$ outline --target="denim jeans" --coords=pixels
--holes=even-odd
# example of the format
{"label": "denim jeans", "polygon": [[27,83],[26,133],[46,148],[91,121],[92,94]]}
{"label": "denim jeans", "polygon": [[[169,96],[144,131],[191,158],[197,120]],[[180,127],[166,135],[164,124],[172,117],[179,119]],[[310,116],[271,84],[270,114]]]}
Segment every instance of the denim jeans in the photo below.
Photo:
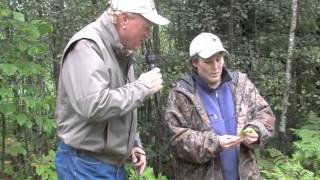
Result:
{"label": "denim jeans", "polygon": [[77,150],[61,142],[57,150],[55,162],[57,175],[59,180],[126,180],[126,175],[125,171],[124,166],[119,167],[111,164],[106,163],[91,156],[82,151]]}

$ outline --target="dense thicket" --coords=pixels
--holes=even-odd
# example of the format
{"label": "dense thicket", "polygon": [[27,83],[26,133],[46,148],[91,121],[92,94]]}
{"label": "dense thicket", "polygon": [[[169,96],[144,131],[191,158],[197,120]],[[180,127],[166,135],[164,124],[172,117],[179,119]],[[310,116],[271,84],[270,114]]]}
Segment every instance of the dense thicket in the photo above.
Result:
{"label": "dense thicket", "polygon": [[[56,91],[59,68],[58,64],[61,53],[69,38],[78,30],[99,16],[107,8],[107,0],[72,1],[58,0],[2,0],[0,4],[0,142],[1,161],[0,179],[56,179],[53,161],[57,142],[54,117]],[[162,124],[162,115],[170,85],[184,73],[188,55],[188,46],[192,38],[199,33],[205,31],[212,32],[220,36],[231,55],[228,61],[228,66],[246,72],[257,85],[261,92],[268,101],[279,119],[283,109],[282,99],[286,84],[286,65],[288,58],[288,48],[290,24],[292,16],[291,1],[231,0],[157,0],[159,11],[171,20],[171,24],[166,27],[154,27],[153,35],[148,46],[159,54],[158,65],[162,70],[165,84],[161,94],[159,109],[152,99],[144,103],[143,107],[139,108],[139,122],[142,140],[147,151],[149,164],[156,174],[162,173],[170,179],[174,178],[172,170],[174,163],[167,149],[167,141]],[[320,1],[316,0],[299,1],[297,15],[297,27],[295,31],[295,43],[292,59],[292,81],[289,88],[289,98],[286,127],[287,135],[283,141],[279,140],[277,129],[274,141],[269,144],[269,149],[258,153],[260,158],[259,162],[265,179],[319,179],[320,171],[320,150],[318,144],[320,137],[320,107]],[[137,74],[145,70],[144,55],[144,47],[136,55],[137,61],[135,65]],[[149,168],[147,175],[149,179],[156,179]],[[285,153],[279,152],[281,146]],[[157,178],[165,179],[164,175]]]}

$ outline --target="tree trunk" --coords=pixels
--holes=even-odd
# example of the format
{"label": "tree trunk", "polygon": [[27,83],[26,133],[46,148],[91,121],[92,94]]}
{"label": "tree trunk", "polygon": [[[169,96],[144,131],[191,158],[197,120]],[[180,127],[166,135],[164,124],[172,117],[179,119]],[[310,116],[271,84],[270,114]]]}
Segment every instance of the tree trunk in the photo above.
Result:
{"label": "tree trunk", "polygon": [[280,143],[281,150],[285,155],[287,151],[286,146],[286,133],[287,113],[289,104],[290,86],[291,88],[292,78],[292,63],[295,39],[295,35],[297,20],[297,18],[298,0],[292,0],[292,4],[291,9],[292,7],[292,13],[290,29],[289,36],[288,53],[286,67],[286,84],[282,102],[283,108],[283,110],[281,116],[279,127],[279,131]]}
{"label": "tree trunk", "polygon": [[53,42],[54,40],[53,55],[53,74],[55,82],[56,90],[58,87],[58,83],[60,68],[59,61],[60,63],[60,58],[62,51],[62,47],[64,47],[64,23],[64,0],[56,0],[56,6],[55,4],[57,16],[55,17],[56,19],[56,23],[54,26],[55,31],[54,33]]}

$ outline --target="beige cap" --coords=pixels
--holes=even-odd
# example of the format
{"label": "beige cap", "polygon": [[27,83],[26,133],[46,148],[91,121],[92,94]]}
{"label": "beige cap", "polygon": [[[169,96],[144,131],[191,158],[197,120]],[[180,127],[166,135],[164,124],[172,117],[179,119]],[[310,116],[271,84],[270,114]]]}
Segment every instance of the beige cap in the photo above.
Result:
{"label": "beige cap", "polygon": [[157,9],[156,11],[155,5],[153,0],[111,0],[111,9],[116,10],[134,13],[140,14],[141,15],[150,21],[155,24],[161,25],[165,25],[169,24],[170,21],[167,19],[158,14]]}

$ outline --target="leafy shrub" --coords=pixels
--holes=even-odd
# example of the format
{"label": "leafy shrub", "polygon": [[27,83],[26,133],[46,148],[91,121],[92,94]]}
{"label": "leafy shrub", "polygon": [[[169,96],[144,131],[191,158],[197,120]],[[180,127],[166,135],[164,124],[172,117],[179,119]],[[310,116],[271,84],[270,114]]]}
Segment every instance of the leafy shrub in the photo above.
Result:
{"label": "leafy shrub", "polygon": [[293,143],[294,147],[294,151],[291,158],[282,154],[279,150],[273,148],[266,150],[267,156],[259,160],[259,164],[262,170],[262,174],[265,179],[296,180],[296,179],[303,180],[320,180],[320,147],[318,142],[320,141],[320,128],[318,125],[320,121],[320,117],[313,113],[309,113],[309,114],[305,121],[303,126],[299,129],[293,129],[292,131],[297,135],[299,139]]}
{"label": "leafy shrub", "polygon": [[320,175],[320,148],[319,144],[320,140],[320,128],[319,124],[320,120],[320,117],[318,116],[314,113],[309,113],[309,114],[306,120],[306,123],[301,129],[297,129],[293,130],[296,135],[301,139],[295,142],[294,143],[294,148],[293,159],[298,162],[300,162],[303,167],[313,172],[318,176]]}
{"label": "leafy shrub", "polygon": [[56,180],[58,179],[57,176],[55,169],[55,165],[54,161],[55,157],[55,152],[52,150],[50,150],[48,155],[46,156],[42,156],[38,158],[34,158],[34,160],[32,164],[31,164],[35,169],[37,175],[41,177],[42,180]]}
{"label": "leafy shrub", "polygon": [[314,180],[318,178],[314,177],[314,173],[310,171],[303,168],[300,163],[294,160],[290,159],[286,156],[282,154],[279,150],[273,148],[267,150],[268,158],[263,160],[260,160],[259,164],[262,170],[261,171],[262,175],[265,179],[269,179],[271,180],[275,179],[284,180]]}
{"label": "leafy shrub", "polygon": [[139,176],[138,177],[137,172],[133,166],[127,164],[126,169],[128,177],[128,180],[168,180],[167,177],[162,175],[161,173],[157,176],[155,176],[154,172],[152,167],[146,167],[146,168],[141,176]]}

